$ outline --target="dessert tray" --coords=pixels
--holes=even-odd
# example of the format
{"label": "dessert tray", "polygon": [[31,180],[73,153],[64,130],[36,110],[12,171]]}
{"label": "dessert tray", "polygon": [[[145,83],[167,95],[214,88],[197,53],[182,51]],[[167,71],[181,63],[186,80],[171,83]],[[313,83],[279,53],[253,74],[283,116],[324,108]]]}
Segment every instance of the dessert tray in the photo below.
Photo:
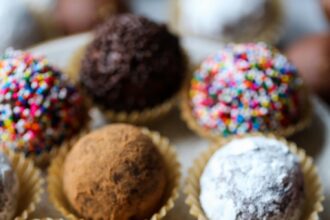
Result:
{"label": "dessert tray", "polygon": [[[308,155],[313,157],[318,168],[324,190],[325,198],[324,204],[325,210],[320,214],[321,219],[330,219],[330,174],[329,170],[330,160],[330,109],[327,105],[314,96],[312,101],[314,112],[311,125],[305,130],[289,138],[290,141],[294,141],[299,147],[305,149]],[[154,122],[147,125],[150,129],[158,131],[163,135],[169,138],[173,146],[175,146],[182,168],[183,177],[181,180],[181,189],[184,185],[184,179],[190,166],[192,165],[195,158],[209,146],[208,142],[202,139],[189,130],[181,119],[177,108],[166,116]],[[51,63],[55,64],[65,72],[75,51],[87,43],[92,37],[92,33],[85,33],[44,43],[29,49],[34,53],[46,55]],[[198,42],[184,39],[183,43],[186,50],[193,63],[197,62],[204,56],[210,52],[215,50],[219,45],[202,41]],[[181,190],[179,199],[176,202],[175,206],[164,219],[194,219],[189,214],[189,207],[184,203],[185,197]],[[51,205],[45,192],[42,201],[32,217],[37,218],[62,218],[61,214]],[[107,123],[100,112],[96,108],[91,110],[92,124],[93,128],[99,127]],[[46,177],[46,170],[42,172]]]}

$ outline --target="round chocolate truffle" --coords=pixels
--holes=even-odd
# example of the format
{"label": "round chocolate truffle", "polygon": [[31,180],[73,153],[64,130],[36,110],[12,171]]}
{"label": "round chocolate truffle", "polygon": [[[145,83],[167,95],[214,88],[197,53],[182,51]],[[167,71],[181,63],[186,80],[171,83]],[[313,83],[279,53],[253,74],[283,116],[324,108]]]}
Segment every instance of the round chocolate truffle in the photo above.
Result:
{"label": "round chocolate truffle", "polygon": [[220,149],[211,157],[202,174],[200,181],[200,199],[201,205],[209,220],[221,219],[228,220],[276,219],[287,220],[299,220],[301,214],[304,201],[304,183],[303,176],[298,158],[290,152],[287,146],[283,143],[274,139],[263,137],[250,137],[242,139],[233,140]]}
{"label": "round chocolate truffle", "polygon": [[82,98],[75,87],[69,83],[59,70],[50,65],[45,58],[35,56],[27,52],[15,51],[10,49],[0,56],[0,141],[6,147],[29,154],[39,154],[45,151],[49,151],[52,147],[60,144],[67,138],[78,132],[86,120],[87,112]]}
{"label": "round chocolate truffle", "polygon": [[80,216],[87,219],[99,219],[120,220],[142,219],[149,218],[160,206],[161,198],[164,192],[166,184],[166,174],[164,161],[159,151],[150,138],[144,134],[139,128],[130,125],[120,124],[114,124],[95,131],[80,139],[73,148],[65,160],[63,178],[63,185],[64,191],[70,203]]}
{"label": "round chocolate truffle", "polygon": [[129,14],[122,14],[124,15],[113,16],[96,31],[95,38],[88,47],[82,63],[80,79],[83,86],[96,103],[110,110],[130,112],[151,108],[162,103],[176,94],[181,87],[185,72],[185,68],[184,57],[180,47],[178,38],[170,33],[167,29],[165,25],[159,25],[141,16]]}
{"label": "round chocolate truffle", "polygon": [[297,68],[304,81],[312,90],[330,103],[330,33],[324,33],[310,36],[303,38],[294,43],[287,49],[287,53],[288,57]]}
{"label": "round chocolate truffle", "polygon": [[3,220],[9,220],[13,219],[16,212],[18,197],[19,186],[18,179],[15,172],[12,167],[7,157],[1,151],[0,154],[0,219]]}
{"label": "round chocolate truffle", "polygon": [[296,124],[304,117],[302,105],[304,106],[307,99],[304,95],[302,81],[299,77],[295,68],[288,61],[286,57],[273,48],[263,43],[247,43],[245,44],[230,44],[225,46],[217,53],[204,60],[201,65],[195,72],[191,81],[189,94],[192,113],[197,123],[203,128],[215,135],[226,136],[234,134],[241,134],[258,131],[277,132]]}

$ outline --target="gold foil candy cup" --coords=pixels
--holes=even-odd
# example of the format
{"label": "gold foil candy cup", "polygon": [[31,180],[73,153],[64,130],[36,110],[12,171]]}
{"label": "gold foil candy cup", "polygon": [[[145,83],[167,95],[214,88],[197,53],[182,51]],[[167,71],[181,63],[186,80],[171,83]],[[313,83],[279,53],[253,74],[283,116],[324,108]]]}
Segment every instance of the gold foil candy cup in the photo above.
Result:
{"label": "gold foil candy cup", "polygon": [[32,212],[34,212],[38,204],[41,200],[41,197],[43,192],[43,188],[44,181],[38,168],[36,168],[32,160],[25,157],[22,153],[18,153],[11,150],[7,148],[2,148],[1,150],[8,158],[13,168],[17,175],[19,183],[19,191],[17,209],[14,220],[19,220],[28,219]]}

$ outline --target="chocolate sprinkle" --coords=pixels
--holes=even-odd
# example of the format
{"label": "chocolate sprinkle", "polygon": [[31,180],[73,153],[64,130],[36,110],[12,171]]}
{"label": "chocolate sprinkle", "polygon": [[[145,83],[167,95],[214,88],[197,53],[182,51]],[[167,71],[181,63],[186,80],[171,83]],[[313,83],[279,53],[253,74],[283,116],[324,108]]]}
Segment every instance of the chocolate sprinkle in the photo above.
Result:
{"label": "chocolate sprinkle", "polygon": [[183,81],[185,70],[185,66],[183,54],[180,48],[178,38],[169,32],[165,25],[159,25],[141,16],[128,14],[112,16],[108,21],[99,27],[96,32],[94,41],[88,46],[85,57],[82,62],[80,80],[87,93],[92,96],[95,102],[109,109],[116,111],[124,111],[129,112],[153,107],[165,101],[176,93],[179,89]]}

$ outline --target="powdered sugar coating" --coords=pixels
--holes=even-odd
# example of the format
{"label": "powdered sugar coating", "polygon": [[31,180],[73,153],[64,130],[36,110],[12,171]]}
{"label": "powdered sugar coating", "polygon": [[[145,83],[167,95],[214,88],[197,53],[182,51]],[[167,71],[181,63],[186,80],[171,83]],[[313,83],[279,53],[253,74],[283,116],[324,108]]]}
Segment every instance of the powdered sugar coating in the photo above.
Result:
{"label": "powdered sugar coating", "polygon": [[16,174],[7,158],[4,154],[0,152],[0,219],[3,220],[8,220],[13,219],[16,209],[18,197],[18,184],[19,186],[18,180]]}
{"label": "powdered sugar coating", "polygon": [[200,198],[201,205],[205,213],[210,220],[220,219],[223,220],[231,220],[242,219],[284,220],[288,219],[292,220],[299,219],[302,204],[304,196],[303,176],[299,164],[298,158],[288,150],[285,144],[276,140],[263,137],[250,137],[232,141],[219,150],[211,157],[202,174],[200,182],[201,189]]}

